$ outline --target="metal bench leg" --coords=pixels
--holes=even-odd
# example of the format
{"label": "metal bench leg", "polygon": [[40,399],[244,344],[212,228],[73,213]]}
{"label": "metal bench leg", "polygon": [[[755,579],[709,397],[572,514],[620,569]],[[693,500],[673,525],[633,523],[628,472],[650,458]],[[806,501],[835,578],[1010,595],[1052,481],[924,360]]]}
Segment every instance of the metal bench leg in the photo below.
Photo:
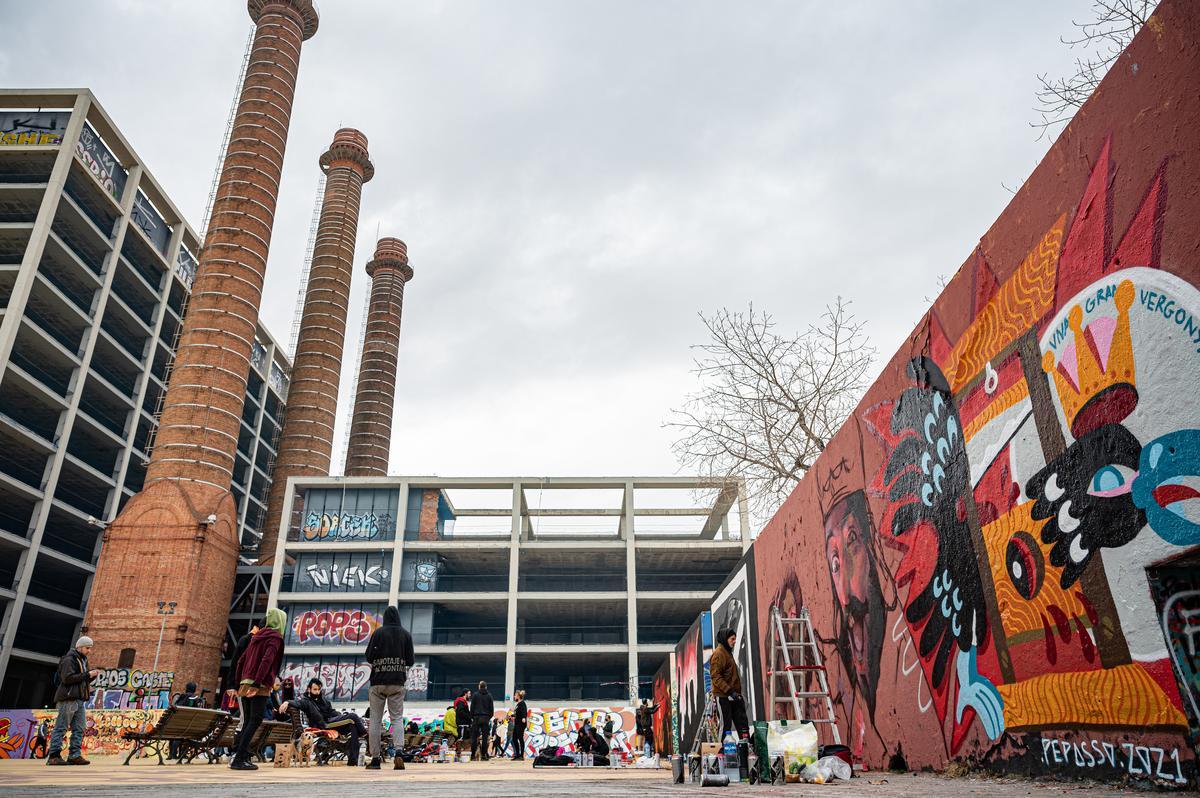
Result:
{"label": "metal bench leg", "polygon": [[135,740],[133,746],[122,764],[128,766],[132,757],[144,747],[144,743],[139,740]]}

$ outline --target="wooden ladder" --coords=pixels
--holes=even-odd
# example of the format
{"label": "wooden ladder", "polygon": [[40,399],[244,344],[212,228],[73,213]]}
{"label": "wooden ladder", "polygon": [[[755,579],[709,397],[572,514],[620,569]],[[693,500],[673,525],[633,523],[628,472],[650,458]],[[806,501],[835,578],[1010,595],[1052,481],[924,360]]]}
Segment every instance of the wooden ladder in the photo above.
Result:
{"label": "wooden ladder", "polygon": [[[827,673],[807,608],[802,608],[799,617],[784,617],[777,606],[772,605],[770,612],[770,658],[768,672],[769,716],[772,721],[778,719],[779,704],[792,704],[795,720],[830,726],[833,743],[842,744],[828,685]],[[806,717],[805,709],[811,700],[817,700],[825,713],[823,717]],[[788,637],[787,630],[798,630],[798,639],[794,642]],[[779,694],[779,681],[782,677],[786,688],[784,696]],[[797,686],[796,675],[802,675],[803,689]],[[793,662],[792,651],[798,652]]]}

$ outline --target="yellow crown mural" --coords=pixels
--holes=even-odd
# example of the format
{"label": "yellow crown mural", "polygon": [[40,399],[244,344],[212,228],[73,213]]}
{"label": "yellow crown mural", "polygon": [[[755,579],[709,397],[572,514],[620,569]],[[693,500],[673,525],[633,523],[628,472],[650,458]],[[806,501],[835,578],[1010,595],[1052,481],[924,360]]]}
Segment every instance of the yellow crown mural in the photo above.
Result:
{"label": "yellow crown mural", "polygon": [[1043,370],[1054,377],[1060,404],[1076,438],[1109,423],[1118,423],[1131,413],[1138,401],[1129,312],[1137,293],[1131,280],[1124,280],[1115,289],[1113,297],[1118,312],[1116,319],[1104,316],[1094,318],[1085,328],[1082,323],[1083,309],[1078,303],[1069,310],[1068,321],[1075,342],[1062,349],[1062,359],[1056,363],[1054,352],[1046,352],[1043,358]]}

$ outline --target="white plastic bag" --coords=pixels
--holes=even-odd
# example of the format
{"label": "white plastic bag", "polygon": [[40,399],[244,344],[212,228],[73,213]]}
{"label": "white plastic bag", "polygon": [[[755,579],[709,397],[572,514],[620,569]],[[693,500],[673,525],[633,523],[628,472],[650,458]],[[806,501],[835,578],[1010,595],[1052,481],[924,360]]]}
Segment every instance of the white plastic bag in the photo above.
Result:
{"label": "white plastic bag", "polygon": [[805,722],[795,723],[771,722],[768,727],[768,750],[771,757],[782,756],[784,760],[784,771],[788,781],[798,781],[802,778],[801,774],[805,767],[816,761],[818,750],[818,737],[814,724]]}
{"label": "white plastic bag", "polygon": [[841,758],[836,756],[827,756],[820,759],[816,762],[816,768],[825,776],[827,781],[831,777],[843,780],[849,780],[852,775],[852,767]]}

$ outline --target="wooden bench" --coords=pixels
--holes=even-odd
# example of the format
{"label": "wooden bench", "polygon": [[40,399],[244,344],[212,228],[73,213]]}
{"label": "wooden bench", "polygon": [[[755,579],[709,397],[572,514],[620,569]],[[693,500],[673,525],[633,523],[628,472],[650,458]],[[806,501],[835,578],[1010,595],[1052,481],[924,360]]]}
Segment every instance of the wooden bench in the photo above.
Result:
{"label": "wooden bench", "polygon": [[293,744],[297,738],[293,732],[293,723],[282,721],[264,720],[260,725],[251,739],[248,748],[249,752],[261,761],[266,762],[263,753],[263,749],[268,746],[278,746],[282,744]]}
{"label": "wooden bench", "polygon": [[146,732],[124,731],[121,738],[135,743],[122,764],[127,765],[134,756],[146,749],[150,749],[158,756],[159,764],[164,765],[163,747],[173,742],[182,743],[181,750],[201,750],[215,734],[219,736],[230,722],[231,716],[223,711],[192,707],[172,706],[165,710],[155,725]]}

